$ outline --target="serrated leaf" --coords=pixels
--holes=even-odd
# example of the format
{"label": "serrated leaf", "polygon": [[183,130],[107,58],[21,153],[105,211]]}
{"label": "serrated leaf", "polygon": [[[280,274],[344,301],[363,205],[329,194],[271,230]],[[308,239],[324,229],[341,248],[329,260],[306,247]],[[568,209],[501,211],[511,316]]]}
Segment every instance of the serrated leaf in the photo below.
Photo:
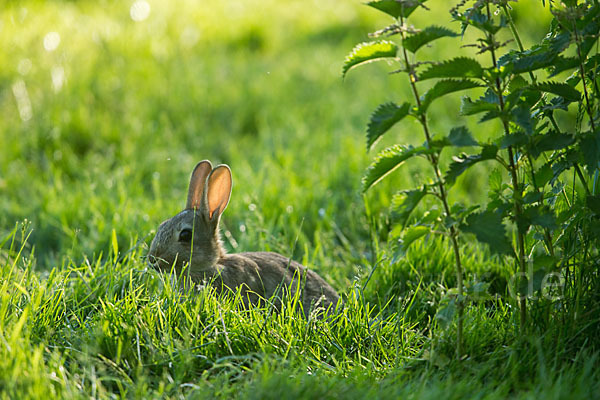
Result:
{"label": "serrated leaf", "polygon": [[453,161],[450,165],[445,177],[446,183],[453,184],[460,175],[469,168],[479,162],[487,160],[494,159],[498,150],[497,146],[491,145],[485,145],[480,154],[466,156],[465,154],[458,157],[453,157]]}
{"label": "serrated leaf", "polygon": [[571,70],[577,68],[579,65],[579,57],[566,57],[562,55],[558,55],[552,62],[551,69],[551,73],[549,74],[549,78],[553,78],[560,73],[567,70]]}
{"label": "serrated leaf", "polygon": [[548,270],[552,270],[560,260],[559,258],[546,254],[539,254],[534,256],[533,265],[534,270],[541,270],[539,269]]}
{"label": "serrated leaf", "polygon": [[515,107],[510,113],[512,121],[519,126],[529,135],[533,134],[534,123],[531,117],[530,110],[525,107]]}
{"label": "serrated leaf", "polygon": [[456,127],[452,128],[448,136],[448,141],[451,145],[456,147],[473,146],[478,146],[479,144],[472,136],[468,128],[464,126],[459,126],[461,127]]}
{"label": "serrated leaf", "polygon": [[399,17],[407,18],[420,4],[425,2],[425,0],[421,1],[409,0],[404,0],[400,1],[396,0],[378,0],[368,2],[367,5],[385,13],[395,18],[401,18]]}
{"label": "serrated leaf", "polygon": [[535,70],[552,66],[554,61],[557,57],[557,53],[549,50],[547,46],[542,46],[538,45],[529,50],[522,52],[512,51],[499,58],[498,65],[507,67],[509,66],[513,68],[513,73],[518,74],[526,72],[531,72]]}
{"label": "serrated leaf", "polygon": [[526,208],[523,213],[522,217],[525,218],[530,225],[537,225],[551,230],[556,228],[556,221],[554,216],[552,212],[549,207],[539,205]]}
{"label": "serrated leaf", "polygon": [[430,104],[436,99],[450,93],[473,88],[481,86],[477,83],[468,79],[448,79],[439,81],[421,97],[421,106],[419,110],[420,113],[425,113]]}
{"label": "serrated leaf", "polygon": [[594,214],[599,215],[600,215],[600,195],[588,195],[586,198],[586,205]]}
{"label": "serrated leaf", "polygon": [[575,142],[575,137],[569,134],[559,133],[555,131],[551,131],[550,133],[543,135],[536,135],[532,137],[531,142],[530,149],[530,153],[536,160],[542,152],[547,151],[557,150],[565,148],[571,145]]}
{"label": "serrated leaf", "polygon": [[584,159],[586,165],[589,171],[593,171],[599,166],[600,160],[600,129],[597,129],[597,133],[588,132],[582,135],[579,147]]}
{"label": "serrated leaf", "polygon": [[503,115],[505,115],[505,112],[504,114],[499,110],[493,110],[488,112],[482,116],[478,123],[480,123],[491,120],[496,118],[500,118]]}
{"label": "serrated leaf", "polygon": [[424,236],[430,232],[430,229],[426,226],[419,225],[417,226],[413,226],[407,229],[404,234],[399,244],[402,252],[406,252],[411,244],[420,238]]}
{"label": "serrated leaf", "polygon": [[563,98],[572,102],[578,102],[581,98],[581,93],[569,85],[565,83],[561,83],[549,81],[540,83],[530,86],[530,89],[554,94],[563,97]]}
{"label": "serrated leaf", "polygon": [[540,111],[544,111],[560,109],[561,110],[568,111],[568,106],[569,102],[567,102],[561,97],[554,97],[548,102],[546,104],[539,108]]}
{"label": "serrated leaf", "polygon": [[532,204],[538,202],[540,202],[543,198],[543,193],[539,192],[528,192],[523,198],[523,200],[522,200],[524,204]]}
{"label": "serrated leaf", "polygon": [[548,163],[540,167],[535,173],[536,184],[538,187],[542,187],[546,185],[552,178],[554,174],[551,167],[552,166]]}
{"label": "serrated leaf", "polygon": [[516,106],[525,109],[529,109],[541,99],[542,93],[538,90],[530,90],[529,86],[523,88],[519,88],[512,91],[506,96],[504,98],[505,105],[504,110],[511,110]]}
{"label": "serrated leaf", "polygon": [[504,149],[513,146],[521,146],[527,144],[529,141],[529,137],[522,133],[514,133],[516,134],[505,135],[500,138],[498,145],[500,149]]}
{"label": "serrated leaf", "polygon": [[520,89],[524,88],[528,86],[528,82],[521,76],[519,75],[515,75],[511,80],[509,84],[509,92],[514,92]]}
{"label": "serrated leaf", "polygon": [[464,96],[461,99],[460,115],[467,116],[477,114],[483,112],[487,112],[494,111],[498,108],[497,97],[495,97],[495,101],[491,101],[490,97],[482,97],[475,101],[472,101],[468,96]]}
{"label": "serrated leaf", "polygon": [[461,226],[461,230],[465,232],[474,234],[479,241],[488,245],[492,251],[501,254],[510,254],[512,251],[512,247],[506,235],[506,229],[502,221],[502,215],[488,210],[479,213],[475,213],[468,216],[465,224]]}
{"label": "serrated leaf", "polygon": [[454,300],[450,300],[446,305],[440,308],[437,312],[435,317],[438,322],[442,328],[446,328],[450,325],[453,320],[456,313],[456,305]]}
{"label": "serrated leaf", "polygon": [[418,189],[406,191],[402,191],[393,196],[391,208],[394,217],[402,227],[405,225],[410,215],[417,206],[421,200],[427,193],[426,186],[421,189]]}
{"label": "serrated leaf", "polygon": [[459,34],[449,29],[443,27],[437,26],[430,26],[416,33],[409,36],[403,40],[402,44],[404,48],[413,53],[423,46],[437,39],[444,37],[454,37],[459,36]]}
{"label": "serrated leaf", "polygon": [[481,282],[476,282],[472,284],[466,285],[465,289],[465,293],[471,300],[480,301],[492,299],[488,292],[490,285],[488,282]]}
{"label": "serrated leaf", "polygon": [[400,106],[390,102],[380,105],[371,116],[367,129],[367,150],[370,150],[382,135],[386,132],[395,124],[404,118],[409,113],[410,105],[409,103],[405,103]]}
{"label": "serrated leaf", "polygon": [[[473,26],[483,31],[493,35],[498,32],[501,28],[505,27],[507,22],[505,17],[502,14],[498,25],[495,25],[493,19],[488,17],[487,14],[483,13],[481,10],[474,7],[475,8],[470,9],[468,13],[462,15],[460,19],[466,24]],[[454,14],[455,16],[459,16],[459,14]]]}
{"label": "serrated leaf", "polygon": [[497,168],[495,168],[490,172],[488,180],[488,183],[490,191],[499,192],[502,190],[502,186],[503,180],[501,171]]}
{"label": "serrated leaf", "polygon": [[398,50],[398,46],[394,42],[382,40],[383,41],[359,43],[346,58],[343,68],[342,76],[345,76],[349,70],[357,66],[377,61],[393,58],[395,58]]}
{"label": "serrated leaf", "polygon": [[416,147],[395,145],[382,151],[382,152],[378,154],[373,162],[367,169],[366,174],[363,178],[363,192],[367,190],[401,165],[406,160],[415,156],[420,155],[430,154],[434,151],[423,146]]}
{"label": "serrated leaf", "polygon": [[[594,80],[595,76],[597,76],[600,72],[600,53],[595,55],[587,58],[584,69],[586,73],[590,80]],[[566,81],[567,84],[572,87],[576,87],[579,83],[581,81],[579,71],[572,74]],[[575,67],[579,66],[579,62],[578,58],[574,58],[575,63],[576,63]]]}
{"label": "serrated leaf", "polygon": [[453,59],[445,61],[439,64],[431,65],[428,69],[418,76],[419,81],[433,78],[482,78],[483,70],[481,66],[476,60],[466,57],[458,57]]}

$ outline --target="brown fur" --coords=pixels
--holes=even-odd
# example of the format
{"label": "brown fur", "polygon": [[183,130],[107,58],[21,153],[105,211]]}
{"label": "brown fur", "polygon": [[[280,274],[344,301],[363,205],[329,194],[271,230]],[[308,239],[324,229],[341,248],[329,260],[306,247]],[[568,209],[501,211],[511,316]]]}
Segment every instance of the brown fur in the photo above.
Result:
{"label": "brown fur", "polygon": [[[189,276],[195,282],[211,282],[219,294],[228,289],[234,291],[240,287],[247,304],[258,304],[264,299],[272,299],[277,308],[281,308],[281,299],[289,295],[294,295],[300,290],[300,300],[306,315],[316,304],[326,309],[334,309],[340,299],[334,289],[317,274],[298,263],[277,253],[263,252],[254,252],[234,254],[226,254],[219,239],[219,218],[227,205],[231,192],[231,175],[228,165],[219,165],[214,170],[208,161],[202,161],[194,168],[189,188],[186,209],[160,225],[149,250],[149,262],[156,268],[169,271],[173,266],[176,273],[181,274],[183,266],[189,263]],[[186,229],[192,232],[193,239],[189,242],[180,239],[181,232]]]}

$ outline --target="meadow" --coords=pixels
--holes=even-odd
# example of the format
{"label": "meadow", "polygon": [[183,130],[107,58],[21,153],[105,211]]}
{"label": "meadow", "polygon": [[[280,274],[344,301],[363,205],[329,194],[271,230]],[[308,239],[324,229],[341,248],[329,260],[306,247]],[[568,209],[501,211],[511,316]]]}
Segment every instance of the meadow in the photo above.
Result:
{"label": "meadow", "polygon": [[[323,0],[163,1],[5,1],[0,10],[0,390],[3,398],[420,398],[594,398],[600,393],[598,296],[582,290],[573,296],[573,311],[554,321],[546,304],[530,307],[532,328],[528,335],[519,334],[516,304],[506,293],[515,265],[472,240],[461,241],[468,287],[485,281],[486,299],[469,306],[465,319],[465,357],[454,360],[455,324],[435,318],[445,295],[455,287],[451,246],[434,236],[415,243],[403,257],[393,257],[390,193],[414,186],[431,174],[424,163],[408,164],[364,195],[360,181],[373,156],[365,147],[365,129],[370,113],[378,104],[410,96],[410,86],[402,79],[391,78],[386,64],[371,65],[342,79],[344,56],[388,19],[357,1]],[[242,310],[239,298],[219,297],[209,290],[179,290],[171,277],[148,268],[145,256],[158,224],[183,209],[190,171],[202,159],[228,164],[233,172],[233,195],[221,223],[224,246],[231,252],[272,250],[292,257],[323,276],[346,300],[337,319],[305,318],[291,307],[278,314],[268,307]],[[527,46],[541,39],[552,16],[539,1],[513,3],[513,16]],[[458,179],[449,200],[485,200],[491,168],[484,164]],[[444,1],[430,1],[430,13],[415,11],[414,24],[435,22],[458,30]],[[449,96],[439,103],[430,128],[440,131],[461,118],[455,112],[460,96]],[[380,143],[421,143],[416,123],[406,122]],[[425,50],[436,57],[447,57],[464,50],[436,45]],[[426,201],[415,212],[421,215],[438,206]]]}

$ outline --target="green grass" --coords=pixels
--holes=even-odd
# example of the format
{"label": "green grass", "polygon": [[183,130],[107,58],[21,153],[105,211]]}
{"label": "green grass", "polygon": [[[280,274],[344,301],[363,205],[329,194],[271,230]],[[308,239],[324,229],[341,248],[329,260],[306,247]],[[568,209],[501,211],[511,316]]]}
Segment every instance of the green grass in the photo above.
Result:
{"label": "green grass", "polygon": [[[364,129],[370,112],[380,103],[411,95],[405,81],[388,75],[389,66],[375,64],[341,79],[342,60],[354,45],[388,21],[357,1],[281,1],[151,1],[149,18],[135,23],[129,15],[132,2],[46,1],[7,2],[0,15],[0,127],[0,390],[5,398],[78,397],[305,398],[561,398],[598,396],[598,297],[569,285],[565,302],[537,302],[530,313],[536,324],[530,336],[518,337],[514,305],[505,295],[513,266],[472,243],[463,243],[468,283],[488,282],[491,297],[469,307],[465,323],[467,360],[453,362],[454,324],[443,325],[434,318],[454,284],[451,248],[441,240],[431,239],[415,244],[403,258],[392,263],[388,195],[430,175],[424,164],[409,164],[363,198],[359,181],[372,156],[365,151]],[[222,222],[226,247],[231,251],[270,250],[292,255],[324,276],[347,300],[341,316],[333,320],[306,320],[298,313],[274,314],[269,308],[241,310],[237,298],[218,298],[206,289],[192,293],[175,290],[170,278],[147,269],[144,257],[156,226],[183,208],[189,175],[196,162],[206,158],[231,165],[234,178],[233,196]],[[532,44],[542,36],[549,17],[537,2],[515,5],[515,17]],[[483,166],[458,182],[451,194],[452,200],[485,198],[488,168]],[[440,103],[431,129],[439,132],[456,123],[457,97]],[[380,144],[423,142],[418,126],[406,121]],[[448,24],[448,5],[431,2],[437,24]],[[43,49],[47,33],[58,32],[61,42],[53,52]],[[437,56],[450,56],[456,50],[442,46],[425,50]],[[560,306],[570,310],[561,321],[546,310]],[[429,13],[415,14],[415,23],[432,21]],[[526,16],[542,13],[534,26]],[[420,213],[434,205],[426,203]]]}

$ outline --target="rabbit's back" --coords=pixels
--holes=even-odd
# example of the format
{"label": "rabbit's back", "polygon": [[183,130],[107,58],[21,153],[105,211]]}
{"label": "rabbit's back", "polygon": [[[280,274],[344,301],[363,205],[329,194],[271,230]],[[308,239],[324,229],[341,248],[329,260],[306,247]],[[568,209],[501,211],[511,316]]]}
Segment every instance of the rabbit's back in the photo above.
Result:
{"label": "rabbit's back", "polygon": [[[289,295],[294,295],[299,287],[301,291],[300,300],[306,313],[318,300],[321,307],[327,308],[330,306],[335,307],[339,299],[334,289],[317,274],[300,264],[278,253],[266,252],[247,252],[227,255],[220,260],[220,274],[219,283],[233,289],[241,286],[265,298],[271,298],[276,292],[279,298]],[[252,293],[248,293],[250,302],[256,304],[258,300],[257,296]],[[275,304],[280,307],[280,301]]]}

